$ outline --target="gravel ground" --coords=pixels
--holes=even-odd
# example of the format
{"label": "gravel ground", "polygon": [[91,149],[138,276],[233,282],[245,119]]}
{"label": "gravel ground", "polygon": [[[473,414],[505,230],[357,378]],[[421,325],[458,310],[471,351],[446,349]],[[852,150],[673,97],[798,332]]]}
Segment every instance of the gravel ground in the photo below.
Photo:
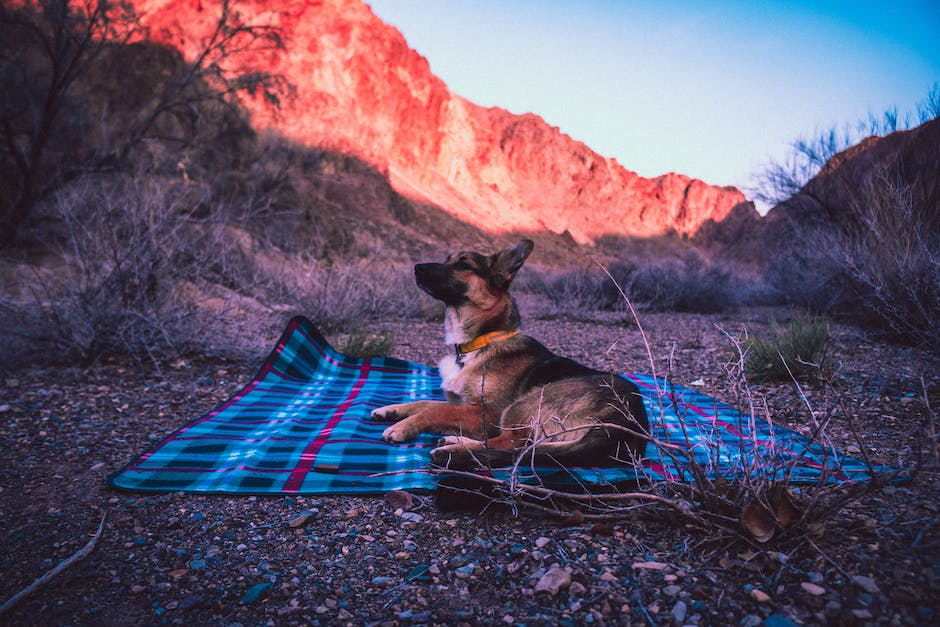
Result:
{"label": "gravel ground", "polygon": [[[831,437],[842,446],[867,448],[875,462],[913,467],[922,461],[913,482],[868,493],[829,519],[812,535],[766,546],[648,516],[612,523],[563,525],[494,511],[481,515],[440,511],[429,494],[405,498],[196,496],[184,494],[140,495],[106,488],[105,477],[173,429],[231,395],[250,379],[264,355],[239,363],[180,361],[148,372],[117,362],[85,369],[47,366],[0,374],[0,521],[6,532],[0,540],[0,597],[5,600],[87,544],[104,512],[107,520],[92,553],[0,617],[11,624],[499,624],[936,624],[940,618],[940,473],[928,450],[920,446],[928,414],[920,380],[937,385],[938,361],[913,349],[869,341],[853,327],[834,324],[831,355],[839,366],[834,387],[807,388],[805,404],[792,384],[750,386],[780,424],[805,430],[810,406],[819,412],[839,401],[857,415],[861,442],[855,442],[846,425],[834,420]],[[658,372],[685,386],[694,381],[710,394],[733,403],[740,391],[725,370],[732,348],[719,326],[735,336],[745,324],[759,333],[779,311],[749,310],[722,316],[647,314],[643,318]],[[555,350],[601,368],[622,371],[649,371],[651,367],[637,327],[611,316],[590,320],[542,319],[524,327]],[[440,323],[388,323],[396,339],[395,356],[433,363],[440,354]]]}

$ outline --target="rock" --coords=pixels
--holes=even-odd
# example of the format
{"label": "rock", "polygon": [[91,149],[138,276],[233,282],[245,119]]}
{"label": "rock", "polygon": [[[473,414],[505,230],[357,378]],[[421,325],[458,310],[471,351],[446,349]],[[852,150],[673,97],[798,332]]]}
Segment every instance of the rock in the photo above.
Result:
{"label": "rock", "polygon": [[852,577],[852,582],[870,594],[875,595],[880,593],[880,590],[875,581],[871,578],[866,576],[857,575]]}
{"label": "rock", "polygon": [[687,605],[683,600],[678,600],[671,610],[671,614],[676,624],[681,625],[685,620],[687,613]]}
{"label": "rock", "polygon": [[407,492],[399,490],[395,490],[385,494],[383,498],[384,502],[390,509],[395,510],[400,509],[406,512],[410,511],[413,507],[414,501],[413,496]]}
{"label": "rock", "polygon": [[600,577],[601,581],[612,583],[618,582],[619,581],[616,575],[608,569],[605,569],[603,573]]}
{"label": "rock", "polygon": [[406,511],[400,516],[403,521],[417,523],[423,521],[423,516],[414,512]]}
{"label": "rock", "polygon": [[454,570],[455,575],[460,578],[468,578],[472,575],[476,568],[475,564],[471,562]]}
{"label": "rock", "polygon": [[386,576],[377,576],[372,578],[371,583],[374,585],[386,585],[392,582],[394,580],[390,577]]}
{"label": "rock", "polygon": [[797,623],[787,617],[780,614],[772,614],[763,620],[764,627],[797,627]]}
{"label": "rock", "polygon": [[543,536],[536,539],[535,544],[536,548],[541,549],[551,542],[551,539]]}
{"label": "rock", "polygon": [[869,610],[865,609],[854,609],[850,611],[857,619],[862,620],[869,620],[873,618],[873,614]]}
{"label": "rock", "polygon": [[664,588],[663,591],[664,594],[671,597],[678,595],[681,591],[681,587],[677,585],[669,585]]}
{"label": "rock", "polygon": [[572,581],[568,587],[569,594],[573,597],[580,597],[584,595],[587,589],[584,585],[577,581]]}
{"label": "rock", "polygon": [[560,590],[569,586],[571,582],[571,577],[570,573],[555,563],[538,581],[533,590],[535,593],[542,592],[547,592],[552,596],[556,596]]}
{"label": "rock", "polygon": [[826,592],[825,588],[813,583],[809,582],[802,582],[801,587],[804,591],[814,596],[820,596],[825,594]]}
{"label": "rock", "polygon": [[771,597],[766,593],[756,588],[750,591],[750,596],[755,600],[760,603],[767,603],[771,601]]}
{"label": "rock", "polygon": [[272,584],[268,582],[253,585],[247,590],[241,600],[243,604],[253,604],[263,597],[269,590]]}
{"label": "rock", "polygon": [[196,594],[187,597],[178,604],[178,609],[184,611],[201,607],[205,602],[205,596]]}
{"label": "rock", "polygon": [[654,570],[664,570],[668,565],[664,563],[651,561],[645,562],[637,562],[632,564],[632,568],[635,570],[639,569]]}
{"label": "rock", "polygon": [[298,514],[289,520],[288,526],[292,528],[299,528],[305,526],[310,520],[316,516],[316,512],[308,509]]}

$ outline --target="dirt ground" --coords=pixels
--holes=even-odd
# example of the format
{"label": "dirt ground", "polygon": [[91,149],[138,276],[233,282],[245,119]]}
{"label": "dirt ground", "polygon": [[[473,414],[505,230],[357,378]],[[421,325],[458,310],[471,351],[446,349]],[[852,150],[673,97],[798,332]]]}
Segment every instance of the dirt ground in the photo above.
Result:
{"label": "dirt ground", "polygon": [[[236,363],[187,360],[141,370],[129,363],[107,363],[84,369],[55,366],[0,372],[0,603],[87,544],[104,512],[107,520],[92,553],[0,617],[5,624],[279,624],[743,624],[938,624],[940,616],[940,470],[924,440],[929,414],[921,383],[937,385],[939,360],[910,348],[871,341],[855,327],[833,323],[830,354],[836,367],[835,385],[805,388],[805,403],[792,383],[750,386],[781,425],[806,430],[809,407],[822,412],[840,400],[858,417],[860,443],[837,418],[830,434],[837,445],[868,450],[875,462],[912,469],[913,481],[872,491],[830,518],[814,534],[759,546],[718,532],[647,516],[608,524],[564,525],[492,511],[483,515],[440,511],[431,495],[417,495],[406,513],[378,497],[230,497],[116,492],[105,485],[106,477],[173,429],[230,396],[250,380],[265,354]],[[693,382],[718,399],[735,402],[735,387],[725,370],[733,348],[724,333],[765,332],[770,317],[786,311],[748,310],[726,315],[647,314],[642,317],[658,373],[686,386]],[[523,328],[555,350],[601,369],[648,372],[651,367],[637,328],[618,316],[597,320],[536,319]],[[434,363],[443,351],[440,323],[386,323],[396,338],[394,356]],[[535,590],[554,576],[562,580],[558,591]]]}

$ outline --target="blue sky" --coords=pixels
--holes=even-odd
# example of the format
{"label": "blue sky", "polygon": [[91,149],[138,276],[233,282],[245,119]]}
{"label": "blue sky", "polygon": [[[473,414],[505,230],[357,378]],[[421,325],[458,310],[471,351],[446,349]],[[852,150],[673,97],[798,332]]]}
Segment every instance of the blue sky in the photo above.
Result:
{"label": "blue sky", "polygon": [[500,106],[515,113],[534,112],[596,151],[647,177],[674,170],[719,185],[754,186],[753,174],[770,159],[783,159],[793,138],[853,122],[896,105],[901,111],[914,110],[933,83],[940,81],[940,2],[907,0],[887,2],[748,2],[742,1],[688,2],[593,0],[366,0],[383,20],[397,27],[454,92],[484,106]]}

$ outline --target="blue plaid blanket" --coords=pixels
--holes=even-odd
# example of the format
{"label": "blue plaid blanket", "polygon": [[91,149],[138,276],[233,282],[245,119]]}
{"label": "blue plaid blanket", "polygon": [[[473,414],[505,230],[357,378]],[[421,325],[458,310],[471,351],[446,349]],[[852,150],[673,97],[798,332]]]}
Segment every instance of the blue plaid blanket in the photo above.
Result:
{"label": "blue plaid blanket", "polygon": [[[127,490],[255,494],[375,494],[395,490],[432,491],[438,478],[427,470],[438,435],[422,435],[415,441],[395,446],[380,439],[386,425],[369,419],[372,408],[417,399],[444,399],[436,368],[394,358],[351,358],[334,350],[309,320],[297,316],[290,323],[258,374],[240,392],[210,412],[184,425],[110,477],[109,485]],[[651,480],[694,481],[687,458],[691,455],[710,476],[733,478],[745,473],[765,473],[796,484],[816,483],[819,479],[853,481],[870,477],[869,467],[828,447],[811,444],[806,437],[766,422],[757,421],[701,393],[641,374],[628,374],[644,394],[654,437],[679,448],[649,447],[641,469],[629,467],[596,469],[538,470],[536,480],[552,479],[564,483],[607,484],[636,480],[639,474]]]}

